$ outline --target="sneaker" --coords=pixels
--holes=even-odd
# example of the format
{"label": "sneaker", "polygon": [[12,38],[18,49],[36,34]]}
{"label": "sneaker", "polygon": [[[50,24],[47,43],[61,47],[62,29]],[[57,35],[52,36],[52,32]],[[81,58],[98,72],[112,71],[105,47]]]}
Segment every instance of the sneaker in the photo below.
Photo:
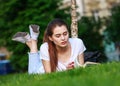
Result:
{"label": "sneaker", "polygon": [[38,36],[40,32],[39,31],[39,25],[32,24],[30,25],[29,26],[31,39],[37,40]]}
{"label": "sneaker", "polygon": [[13,41],[22,42],[20,43],[25,43],[25,42],[30,40],[30,37],[29,33],[25,32],[17,32],[12,38]]}

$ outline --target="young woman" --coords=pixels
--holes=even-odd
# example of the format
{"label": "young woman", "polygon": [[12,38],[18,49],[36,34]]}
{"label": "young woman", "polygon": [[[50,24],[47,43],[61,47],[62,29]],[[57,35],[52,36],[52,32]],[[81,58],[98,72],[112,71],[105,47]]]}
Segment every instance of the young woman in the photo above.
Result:
{"label": "young woman", "polygon": [[[18,41],[18,39],[24,39],[22,38],[26,39],[21,43],[26,43],[30,49],[30,52],[28,53],[29,57],[29,66],[28,71],[30,74],[33,73],[49,73],[57,71],[62,71],[72,69],[76,67],[83,66],[84,64],[84,52],[86,49],[84,45],[82,40],[78,38],[69,38],[69,33],[67,24],[62,20],[60,19],[53,19],[48,25],[45,32],[43,42],[44,42],[40,47],[40,51],[38,51],[37,46],[37,38],[39,34],[39,26],[34,25],[30,25],[30,34],[29,38],[27,35],[20,36],[22,35],[16,37],[15,35],[13,38],[13,40]],[[35,34],[35,30],[36,28],[36,32]],[[17,39],[14,38],[19,38]],[[22,31],[21,33],[23,33]],[[20,43],[20,40],[19,41]]]}

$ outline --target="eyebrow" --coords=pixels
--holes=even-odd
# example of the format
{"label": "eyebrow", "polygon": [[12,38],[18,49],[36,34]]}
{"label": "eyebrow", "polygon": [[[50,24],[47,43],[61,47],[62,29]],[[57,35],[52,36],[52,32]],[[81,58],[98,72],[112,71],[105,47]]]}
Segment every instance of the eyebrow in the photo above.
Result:
{"label": "eyebrow", "polygon": [[[62,33],[67,33],[69,31],[66,31]],[[58,33],[59,34],[54,34],[57,35],[62,35]]]}

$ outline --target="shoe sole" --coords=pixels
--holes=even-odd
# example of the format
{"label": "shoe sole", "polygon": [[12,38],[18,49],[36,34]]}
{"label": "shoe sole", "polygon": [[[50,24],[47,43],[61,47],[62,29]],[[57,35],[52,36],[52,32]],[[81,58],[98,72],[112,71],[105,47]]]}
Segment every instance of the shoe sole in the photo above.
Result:
{"label": "shoe sole", "polygon": [[39,26],[37,25],[30,25],[33,30],[33,32],[38,33],[39,33]]}
{"label": "shoe sole", "polygon": [[17,37],[25,37],[27,34],[27,32],[20,32],[16,33],[13,37],[13,39]]}
{"label": "shoe sole", "polygon": [[12,38],[13,41],[17,41],[22,43],[26,43],[24,42],[29,41],[30,37],[28,33],[26,32],[17,32]]}
{"label": "shoe sole", "polygon": [[23,37],[18,37],[14,38],[11,40],[15,41],[23,43],[25,43],[25,41]]}

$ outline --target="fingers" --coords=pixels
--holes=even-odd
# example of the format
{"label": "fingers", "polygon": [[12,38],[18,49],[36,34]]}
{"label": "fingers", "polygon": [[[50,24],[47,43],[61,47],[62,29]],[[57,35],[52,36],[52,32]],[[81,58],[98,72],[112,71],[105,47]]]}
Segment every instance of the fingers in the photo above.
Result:
{"label": "fingers", "polygon": [[69,70],[74,68],[74,62],[72,62],[68,64],[66,68]]}

